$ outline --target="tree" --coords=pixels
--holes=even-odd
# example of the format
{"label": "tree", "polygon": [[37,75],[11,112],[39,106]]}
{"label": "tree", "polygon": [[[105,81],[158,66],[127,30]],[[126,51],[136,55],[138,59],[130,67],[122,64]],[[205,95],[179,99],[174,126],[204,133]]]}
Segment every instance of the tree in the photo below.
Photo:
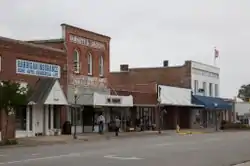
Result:
{"label": "tree", "polygon": [[248,102],[250,98],[250,84],[246,85],[242,85],[238,91],[238,98],[242,99],[244,101]]}
{"label": "tree", "polygon": [[[2,117],[1,119],[2,120],[1,133],[3,142],[9,139],[10,139],[9,132],[9,122],[14,119],[15,111],[16,110],[18,106],[25,105],[27,105],[29,97],[31,93],[30,88],[28,87],[22,87],[19,83],[8,81],[3,81],[1,82],[0,83],[0,109]],[[5,118],[3,118],[4,115]]]}

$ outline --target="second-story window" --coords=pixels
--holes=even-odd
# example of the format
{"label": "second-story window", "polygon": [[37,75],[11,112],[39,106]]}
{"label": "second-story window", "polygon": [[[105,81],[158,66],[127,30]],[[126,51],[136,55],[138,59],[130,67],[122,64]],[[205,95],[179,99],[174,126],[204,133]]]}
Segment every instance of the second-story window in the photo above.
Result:
{"label": "second-story window", "polygon": [[215,97],[219,97],[219,88],[218,84],[215,84]]}
{"label": "second-story window", "polygon": [[213,84],[211,83],[209,83],[209,96],[213,96]]}
{"label": "second-story window", "polygon": [[104,76],[104,61],[103,56],[100,56],[99,59],[99,76]]}
{"label": "second-story window", "polygon": [[88,53],[88,75],[92,75],[92,71],[93,67],[92,64],[93,66],[92,58],[92,54],[90,53]]}
{"label": "second-story window", "polygon": [[203,82],[203,95],[206,96],[207,94],[207,83],[205,82]]}
{"label": "second-story window", "polygon": [[198,86],[198,80],[194,80],[194,94],[197,94],[198,92],[199,87]]}
{"label": "second-story window", "polygon": [[74,50],[73,56],[74,70],[75,73],[80,73],[80,57],[78,56],[80,56],[78,51],[76,50]]}

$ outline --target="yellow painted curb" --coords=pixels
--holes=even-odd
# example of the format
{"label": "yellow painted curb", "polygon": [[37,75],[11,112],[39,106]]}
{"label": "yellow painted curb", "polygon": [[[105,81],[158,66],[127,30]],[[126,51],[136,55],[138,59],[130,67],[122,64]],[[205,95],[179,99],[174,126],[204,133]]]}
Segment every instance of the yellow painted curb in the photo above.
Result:
{"label": "yellow painted curb", "polygon": [[176,132],[181,135],[195,134],[205,134],[207,132],[197,132],[193,131],[195,132],[187,131],[178,131],[180,132]]}

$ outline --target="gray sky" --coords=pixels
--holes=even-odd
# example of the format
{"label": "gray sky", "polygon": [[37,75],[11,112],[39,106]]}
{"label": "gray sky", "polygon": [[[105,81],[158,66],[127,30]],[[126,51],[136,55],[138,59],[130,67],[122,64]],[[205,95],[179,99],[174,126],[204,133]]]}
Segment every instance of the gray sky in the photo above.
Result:
{"label": "gray sky", "polygon": [[161,66],[163,60],[170,60],[170,65],[183,64],[185,60],[194,60],[209,64],[213,64],[213,49],[215,45],[220,50],[220,56],[216,63],[221,69],[221,95],[225,97],[234,97],[237,93],[237,89],[243,84],[250,83],[250,76],[248,66],[250,51],[250,0],[152,0],[86,0],[2,0],[0,4],[0,35],[2,36],[20,39],[36,39],[57,38],[61,36],[60,24],[64,22],[70,24],[74,25],[112,37],[111,46],[111,70],[119,70],[119,63],[128,63],[131,67],[146,66]]}

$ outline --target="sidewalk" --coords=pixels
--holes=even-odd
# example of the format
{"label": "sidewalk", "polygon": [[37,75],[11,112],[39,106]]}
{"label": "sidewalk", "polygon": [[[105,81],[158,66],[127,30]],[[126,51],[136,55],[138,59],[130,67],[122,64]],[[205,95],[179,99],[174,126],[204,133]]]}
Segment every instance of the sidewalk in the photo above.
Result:
{"label": "sidewalk", "polygon": [[[137,137],[146,136],[151,136],[155,135],[156,136],[177,135],[175,131],[176,130],[170,130],[168,131],[162,131],[162,133],[160,134],[156,131],[135,132],[129,132],[119,133],[119,135],[120,136],[116,137],[113,132],[105,133],[102,135],[97,134],[99,133],[88,133],[78,134],[76,140],[74,140],[72,135],[49,136],[32,137],[20,138],[18,139],[19,145],[20,146],[29,146],[48,145],[60,144],[79,143],[97,141],[101,141],[113,139],[120,139]],[[15,144],[14,146],[11,147],[15,147]]]}
{"label": "sidewalk", "polygon": [[102,141],[116,139],[133,138],[137,137],[158,136],[171,136],[186,135],[182,133],[195,134],[211,133],[216,131],[213,129],[191,129],[189,130],[180,130],[180,133],[176,133],[176,130],[165,130],[160,134],[159,135],[158,131],[153,131],[133,132],[125,132],[119,133],[119,135],[117,138],[113,132],[109,132],[102,134],[104,135],[100,135],[97,133],[86,133],[78,134],[76,140],[74,140],[72,135],[48,136],[32,137],[20,138],[18,139],[19,145],[13,145],[10,147],[23,146],[31,146],[48,145],[63,144],[76,143],[80,143],[98,141]]}

